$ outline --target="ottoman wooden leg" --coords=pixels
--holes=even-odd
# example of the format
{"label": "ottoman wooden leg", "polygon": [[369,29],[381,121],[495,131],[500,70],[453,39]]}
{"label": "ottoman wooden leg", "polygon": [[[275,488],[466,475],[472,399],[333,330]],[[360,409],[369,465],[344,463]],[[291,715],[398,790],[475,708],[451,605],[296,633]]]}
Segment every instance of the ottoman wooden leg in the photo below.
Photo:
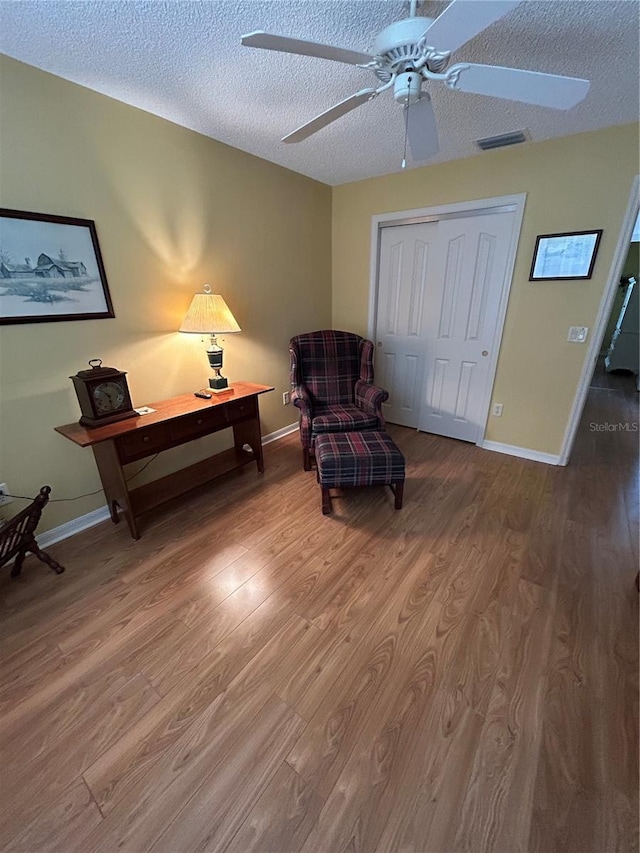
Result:
{"label": "ottoman wooden leg", "polygon": [[403,504],[403,498],[404,483],[403,481],[390,485],[395,495],[395,499],[394,508],[397,510],[401,509]]}
{"label": "ottoman wooden leg", "polygon": [[329,488],[322,487],[322,513],[326,515],[331,514],[332,509],[331,502],[331,497]]}

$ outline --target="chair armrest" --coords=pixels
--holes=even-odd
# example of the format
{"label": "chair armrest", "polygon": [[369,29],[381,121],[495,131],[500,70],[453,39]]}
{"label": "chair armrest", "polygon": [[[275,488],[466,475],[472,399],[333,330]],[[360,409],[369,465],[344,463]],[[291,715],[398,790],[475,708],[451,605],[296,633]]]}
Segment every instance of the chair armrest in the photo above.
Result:
{"label": "chair armrest", "polygon": [[[301,385],[292,385],[291,401],[295,407],[299,409],[300,413],[299,420],[299,430],[302,447],[307,449],[311,448],[312,440],[311,432],[312,418],[312,401],[306,388]],[[305,470],[308,470],[307,465],[305,461]]]}
{"label": "chair armrest", "polygon": [[358,380],[355,386],[355,402],[358,407],[368,414],[375,415],[378,419],[380,429],[384,429],[385,423],[384,417],[382,411],[382,404],[388,399],[389,395],[387,391],[377,386]]}
{"label": "chair armrest", "polygon": [[311,416],[312,405],[310,396],[305,386],[301,385],[292,386],[291,399],[292,404],[300,410],[303,415]]}

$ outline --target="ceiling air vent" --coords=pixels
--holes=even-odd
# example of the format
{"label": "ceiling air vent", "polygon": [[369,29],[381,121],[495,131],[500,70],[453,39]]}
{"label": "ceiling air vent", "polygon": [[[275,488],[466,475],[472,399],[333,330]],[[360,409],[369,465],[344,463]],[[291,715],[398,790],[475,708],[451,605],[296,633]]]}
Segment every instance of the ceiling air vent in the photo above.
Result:
{"label": "ceiling air vent", "polygon": [[513,145],[524,142],[530,139],[530,134],[526,131],[517,131],[477,140],[476,143],[481,150],[488,150]]}

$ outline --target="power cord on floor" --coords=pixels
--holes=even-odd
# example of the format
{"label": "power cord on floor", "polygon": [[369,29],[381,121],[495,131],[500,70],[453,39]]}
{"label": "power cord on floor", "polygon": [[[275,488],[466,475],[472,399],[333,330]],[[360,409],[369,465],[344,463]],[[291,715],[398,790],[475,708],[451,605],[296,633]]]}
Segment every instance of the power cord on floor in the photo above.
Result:
{"label": "power cord on floor", "polygon": [[[101,493],[103,490],[102,488],[90,493],[84,494],[69,498],[54,498],[49,500],[49,503],[58,502],[67,502],[74,501]],[[159,454],[157,452],[136,472],[126,479],[127,484],[130,482],[140,474],[156,459]],[[34,501],[34,497],[23,496],[5,493],[4,497],[20,500]]]}

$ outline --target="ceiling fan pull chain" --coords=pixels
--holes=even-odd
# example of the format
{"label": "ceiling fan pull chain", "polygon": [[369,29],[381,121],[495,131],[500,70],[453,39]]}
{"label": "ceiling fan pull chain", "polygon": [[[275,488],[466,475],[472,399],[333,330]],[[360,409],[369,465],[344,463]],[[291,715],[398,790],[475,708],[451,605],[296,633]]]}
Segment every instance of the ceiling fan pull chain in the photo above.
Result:
{"label": "ceiling fan pull chain", "polygon": [[404,142],[403,157],[401,167],[403,170],[406,169],[406,162],[407,142],[408,136],[409,114],[409,101],[404,105],[404,109],[407,111],[405,117],[405,131]]}

